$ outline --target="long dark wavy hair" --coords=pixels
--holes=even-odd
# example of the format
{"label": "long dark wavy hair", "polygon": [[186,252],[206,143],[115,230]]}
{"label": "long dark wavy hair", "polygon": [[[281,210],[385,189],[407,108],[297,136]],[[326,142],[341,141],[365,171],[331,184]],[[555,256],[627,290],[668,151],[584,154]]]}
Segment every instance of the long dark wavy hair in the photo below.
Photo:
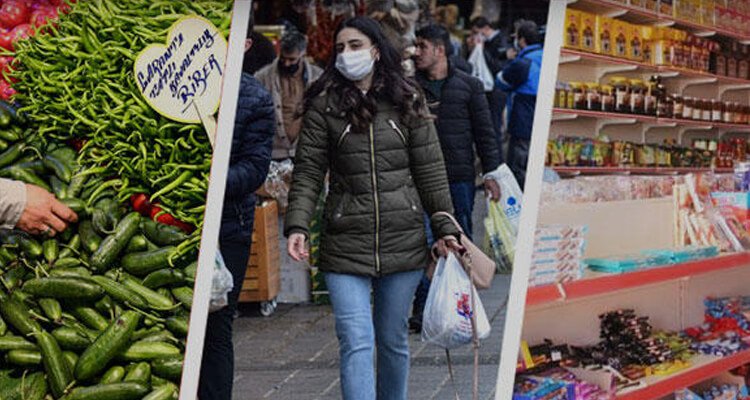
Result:
{"label": "long dark wavy hair", "polygon": [[305,111],[311,106],[313,100],[326,90],[338,97],[341,110],[345,112],[355,131],[364,132],[373,120],[377,110],[377,101],[384,100],[391,102],[400,113],[402,121],[406,124],[412,125],[422,118],[429,118],[422,92],[415,81],[405,76],[401,63],[402,59],[399,53],[385,36],[378,22],[371,18],[363,16],[358,16],[341,21],[334,34],[334,42],[339,33],[346,28],[356,29],[369,38],[379,53],[379,60],[375,62],[372,86],[365,96],[354,83],[343,76],[335,67],[337,52],[332,55],[322,76],[310,87],[305,96]]}

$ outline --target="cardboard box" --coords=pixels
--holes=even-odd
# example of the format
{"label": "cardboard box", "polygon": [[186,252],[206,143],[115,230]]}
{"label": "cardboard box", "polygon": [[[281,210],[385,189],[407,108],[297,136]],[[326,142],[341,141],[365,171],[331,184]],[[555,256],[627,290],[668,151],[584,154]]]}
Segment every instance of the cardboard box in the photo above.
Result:
{"label": "cardboard box", "polygon": [[642,26],[638,25],[630,25],[628,28],[629,35],[628,36],[629,43],[628,50],[628,54],[629,58],[635,61],[644,61],[643,45]]}
{"label": "cardboard box", "polygon": [[654,28],[649,26],[641,26],[642,51],[643,55],[642,60],[647,63],[652,63],[653,55],[653,44],[652,46],[653,38],[653,34]]}
{"label": "cardboard box", "polygon": [[613,55],[616,57],[627,58],[630,53],[629,45],[630,41],[630,24],[619,20],[614,20],[613,27],[614,34],[614,38]]}
{"label": "cardboard box", "polygon": [[564,47],[575,49],[581,49],[581,12],[579,11],[568,8],[566,11],[565,30]]}
{"label": "cardboard box", "polygon": [[596,43],[598,38],[596,20],[597,20],[596,15],[590,13],[580,12],[580,19],[581,23],[580,27],[581,49],[586,51],[595,52],[597,47]]}
{"label": "cardboard box", "polygon": [[614,49],[613,42],[614,42],[613,35],[613,27],[614,19],[600,15],[596,15],[596,24],[597,38],[595,42],[595,52],[605,55],[614,55],[613,47]]}

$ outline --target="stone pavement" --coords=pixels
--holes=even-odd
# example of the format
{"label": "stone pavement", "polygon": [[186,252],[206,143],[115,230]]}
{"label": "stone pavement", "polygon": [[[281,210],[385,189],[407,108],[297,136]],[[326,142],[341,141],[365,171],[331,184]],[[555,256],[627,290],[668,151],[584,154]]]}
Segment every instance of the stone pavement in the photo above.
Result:
{"label": "stone pavement", "polygon": [[[237,400],[329,400],[340,399],[338,360],[338,345],[334,329],[334,320],[330,306],[306,304],[281,304],[271,317],[261,317],[256,304],[242,304],[240,308],[240,317],[234,322],[235,364],[235,378],[233,398]],[[454,392],[449,377],[445,354],[441,348],[421,342],[419,334],[411,334],[410,338],[411,360],[409,398],[416,400],[453,400]],[[483,341],[480,350],[479,379],[479,398],[483,400],[493,399],[504,325],[510,275],[497,275],[490,290],[482,291],[480,295],[490,321],[492,330],[490,337]],[[471,399],[473,355],[470,345],[450,352],[461,399]],[[484,199],[478,190],[474,219],[475,238],[483,238]]]}

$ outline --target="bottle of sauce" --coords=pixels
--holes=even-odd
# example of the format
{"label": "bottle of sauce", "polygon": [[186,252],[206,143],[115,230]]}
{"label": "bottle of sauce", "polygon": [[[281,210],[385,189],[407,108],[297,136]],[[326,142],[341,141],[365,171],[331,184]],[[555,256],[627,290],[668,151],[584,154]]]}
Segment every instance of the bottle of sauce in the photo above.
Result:
{"label": "bottle of sauce", "polygon": [[629,91],[628,82],[626,78],[622,77],[614,77],[610,79],[610,83],[614,90],[615,96],[615,112],[624,113],[630,113],[630,95]]}
{"label": "bottle of sauce", "polygon": [[631,79],[630,82],[630,112],[634,114],[645,114],[645,86],[643,81],[639,79]]}

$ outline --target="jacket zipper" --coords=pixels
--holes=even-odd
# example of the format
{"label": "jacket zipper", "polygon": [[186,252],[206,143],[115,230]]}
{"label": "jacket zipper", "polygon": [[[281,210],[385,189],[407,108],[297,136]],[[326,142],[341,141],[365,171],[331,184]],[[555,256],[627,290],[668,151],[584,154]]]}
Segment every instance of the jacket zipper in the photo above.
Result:
{"label": "jacket zipper", "polygon": [[351,124],[347,124],[347,125],[344,130],[337,143],[337,147],[340,147],[346,135],[350,132],[351,128]]}
{"label": "jacket zipper", "polygon": [[393,129],[399,136],[404,144],[405,146],[406,144],[406,140],[405,136],[396,123],[391,119],[387,120]]}
{"label": "jacket zipper", "polygon": [[375,209],[375,245],[374,249],[375,255],[375,267],[378,274],[380,273],[379,242],[379,231],[380,225],[378,191],[377,187],[376,166],[373,123],[370,123],[370,145],[371,167],[371,173],[373,188],[373,194]]}

